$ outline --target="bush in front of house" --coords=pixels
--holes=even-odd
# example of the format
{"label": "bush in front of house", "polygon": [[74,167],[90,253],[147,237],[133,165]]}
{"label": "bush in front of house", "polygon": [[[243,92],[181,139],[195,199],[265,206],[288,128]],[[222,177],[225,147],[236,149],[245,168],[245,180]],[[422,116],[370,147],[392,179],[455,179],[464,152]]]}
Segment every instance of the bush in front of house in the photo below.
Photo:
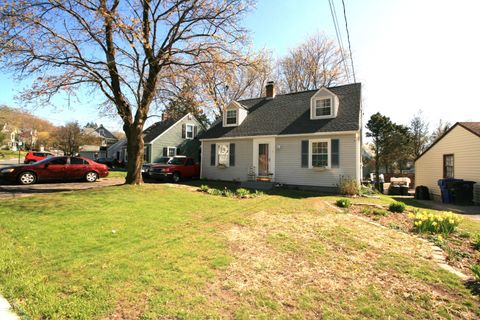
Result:
{"label": "bush in front of house", "polygon": [[209,188],[209,186],[207,185],[201,185],[199,189],[199,191],[204,192],[208,192]]}
{"label": "bush in front of house", "polygon": [[235,193],[236,193],[237,196],[241,198],[248,198],[250,195],[250,191],[248,189],[242,188],[238,188]]}
{"label": "bush in front of house", "polygon": [[414,226],[414,230],[419,233],[429,233],[436,234],[440,233],[446,235],[447,235],[455,231],[459,224],[462,219],[461,217],[451,212],[438,212],[434,213],[426,211],[422,211],[415,214],[409,214],[409,218],[413,219]]}
{"label": "bush in front of house", "polygon": [[404,203],[400,202],[394,202],[389,205],[389,211],[396,213],[401,213],[405,211],[406,207]]}
{"label": "bush in front of house", "polygon": [[358,195],[359,193],[359,188],[358,184],[356,180],[350,177],[346,176],[340,176],[338,187],[338,192],[342,195],[351,195],[349,196]]}
{"label": "bush in front of house", "polygon": [[351,206],[351,201],[349,199],[343,198],[342,199],[338,199],[336,202],[336,205],[339,207],[343,208],[347,208]]}

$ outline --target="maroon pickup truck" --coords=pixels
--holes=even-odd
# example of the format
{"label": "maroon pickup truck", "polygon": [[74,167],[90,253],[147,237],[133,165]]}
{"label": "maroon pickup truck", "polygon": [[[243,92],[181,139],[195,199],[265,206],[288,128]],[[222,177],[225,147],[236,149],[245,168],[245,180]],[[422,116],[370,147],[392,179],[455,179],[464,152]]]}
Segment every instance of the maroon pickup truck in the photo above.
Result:
{"label": "maroon pickup truck", "polygon": [[181,156],[176,156],[167,162],[167,164],[155,164],[151,165],[147,172],[147,176],[153,179],[160,180],[170,179],[174,182],[178,182],[184,178],[192,178],[200,176],[200,169],[199,164],[195,163],[194,159],[189,157]]}

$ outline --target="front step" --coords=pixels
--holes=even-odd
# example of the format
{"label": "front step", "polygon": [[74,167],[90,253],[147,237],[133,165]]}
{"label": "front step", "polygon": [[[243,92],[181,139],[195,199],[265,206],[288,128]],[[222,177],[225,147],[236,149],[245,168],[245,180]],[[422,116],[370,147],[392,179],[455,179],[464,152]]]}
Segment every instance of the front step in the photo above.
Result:
{"label": "front step", "polygon": [[274,183],[269,181],[244,181],[246,182],[242,182],[240,186],[243,188],[249,189],[260,190],[272,190],[274,186]]}

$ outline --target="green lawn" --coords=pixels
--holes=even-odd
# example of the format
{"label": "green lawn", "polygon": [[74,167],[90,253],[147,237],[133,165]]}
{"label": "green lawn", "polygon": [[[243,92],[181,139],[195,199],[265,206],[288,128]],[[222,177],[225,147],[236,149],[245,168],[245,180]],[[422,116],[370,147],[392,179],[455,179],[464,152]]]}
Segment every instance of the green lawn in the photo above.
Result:
{"label": "green lawn", "polygon": [[327,318],[344,319],[373,318],[478,318],[480,303],[456,277],[438,268],[429,258],[428,246],[411,236],[388,229],[379,228],[353,216],[337,212],[324,202],[335,199],[296,192],[288,192],[242,200],[205,194],[188,187],[163,184],[146,184],[141,186],[124,186],[7,200],[0,202],[0,291],[13,305],[16,311],[27,319],[103,319],[116,317],[120,319],[226,318],[247,319]]}
{"label": "green lawn", "polygon": [[[0,160],[5,159],[7,159],[18,158],[19,154],[19,152],[18,151],[4,150],[0,150]],[[27,152],[28,151],[20,151],[20,158],[22,163]]]}

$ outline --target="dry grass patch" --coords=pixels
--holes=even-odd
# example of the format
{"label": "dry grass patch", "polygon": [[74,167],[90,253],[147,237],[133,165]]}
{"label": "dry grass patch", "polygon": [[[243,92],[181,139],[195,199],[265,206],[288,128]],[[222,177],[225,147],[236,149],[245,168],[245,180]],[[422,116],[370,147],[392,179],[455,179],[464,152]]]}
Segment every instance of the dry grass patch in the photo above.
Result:
{"label": "dry grass patch", "polygon": [[290,214],[261,211],[252,217],[252,223],[236,226],[225,232],[235,259],[219,276],[211,288],[217,299],[227,299],[230,310],[226,313],[238,318],[251,317],[303,317],[314,318],[331,315],[344,316],[348,318],[357,316],[382,317],[404,315],[411,318],[448,317],[476,318],[465,304],[468,294],[464,291],[460,293],[451,290],[451,285],[459,285],[453,277],[437,269],[436,265],[428,260],[431,255],[430,246],[407,235],[386,229],[380,229],[350,215],[336,214],[320,201],[309,200],[318,211],[314,213],[297,212]]}

